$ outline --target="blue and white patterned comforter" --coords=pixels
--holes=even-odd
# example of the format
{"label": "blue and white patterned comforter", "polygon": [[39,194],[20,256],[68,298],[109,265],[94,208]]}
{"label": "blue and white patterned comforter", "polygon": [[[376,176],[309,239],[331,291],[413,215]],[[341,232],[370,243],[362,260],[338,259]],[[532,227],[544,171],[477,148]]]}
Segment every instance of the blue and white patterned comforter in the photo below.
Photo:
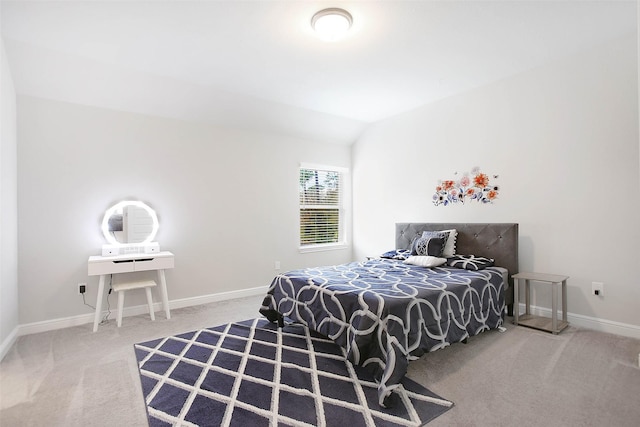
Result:
{"label": "blue and white patterned comforter", "polygon": [[378,393],[379,403],[384,406],[384,400],[399,383],[407,371],[408,361],[429,352],[463,340],[486,330],[502,326],[505,303],[504,297],[506,270],[494,266],[477,272],[447,267],[427,268],[405,264],[400,261],[385,259],[374,260],[324,267],[295,270],[276,276],[259,311],[274,323],[284,316],[329,337],[346,350],[348,359],[354,364],[371,367],[379,382]]}

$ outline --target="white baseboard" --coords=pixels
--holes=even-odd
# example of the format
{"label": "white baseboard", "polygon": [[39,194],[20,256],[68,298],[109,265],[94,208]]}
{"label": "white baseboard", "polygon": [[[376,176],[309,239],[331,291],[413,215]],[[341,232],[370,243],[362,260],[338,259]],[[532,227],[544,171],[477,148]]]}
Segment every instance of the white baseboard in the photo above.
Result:
{"label": "white baseboard", "polygon": [[0,345],[0,361],[4,360],[3,359],[15,342],[18,336],[18,328],[20,327],[15,327],[12,331],[7,337]]}
{"label": "white baseboard", "polygon": [[[173,300],[169,302],[170,309],[175,309],[192,306],[263,294],[267,294],[268,286],[260,287],[224,292],[196,297]],[[27,335],[70,327],[94,322],[95,313],[87,314],[32,323],[22,325],[18,325],[16,337]],[[123,317],[138,315],[148,313],[148,308],[146,304],[137,306],[125,307],[123,313]],[[161,301],[154,303],[154,310],[158,312],[163,310]],[[111,311],[115,316],[117,308],[112,306]],[[10,348],[13,342],[7,346]],[[103,311],[103,315],[108,312]]]}
{"label": "white baseboard", "polygon": [[[267,286],[263,286],[235,291],[230,291],[207,295],[170,301],[170,308],[174,309],[222,301],[239,298],[260,295],[266,295],[269,287]],[[146,306],[141,306],[142,310],[140,314],[147,313]],[[157,304],[161,307],[161,303]]]}
{"label": "white baseboard", "polygon": [[[568,312],[567,317],[568,322],[572,325],[589,329],[623,336],[640,339],[640,326],[614,321],[576,314]],[[531,314],[540,316],[551,317],[551,309],[531,305]],[[520,303],[519,313],[525,313],[525,304]],[[560,310],[557,315],[561,316]]]}

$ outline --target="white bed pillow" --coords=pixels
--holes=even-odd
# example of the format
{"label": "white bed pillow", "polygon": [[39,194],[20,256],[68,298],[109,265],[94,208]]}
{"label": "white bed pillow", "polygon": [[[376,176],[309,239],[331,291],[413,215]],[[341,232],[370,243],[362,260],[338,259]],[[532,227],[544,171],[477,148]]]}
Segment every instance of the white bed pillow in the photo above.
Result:
{"label": "white bed pillow", "polygon": [[411,256],[402,262],[404,263],[423,267],[437,267],[442,265],[447,262],[447,258],[442,258],[431,256]]}
{"label": "white bed pillow", "polygon": [[[442,230],[437,232],[442,233],[448,233],[442,254],[442,257],[447,258],[454,256],[456,254],[456,250],[457,230],[455,229],[449,229],[447,230]],[[423,237],[425,233],[435,233],[431,231],[426,231],[428,232],[423,232]]]}

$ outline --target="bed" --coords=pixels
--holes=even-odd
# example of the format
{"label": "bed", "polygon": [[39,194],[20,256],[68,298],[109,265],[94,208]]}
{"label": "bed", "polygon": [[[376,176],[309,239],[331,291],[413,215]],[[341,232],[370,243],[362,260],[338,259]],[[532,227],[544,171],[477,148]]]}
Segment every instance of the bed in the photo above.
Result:
{"label": "bed", "polygon": [[[513,304],[512,275],[518,272],[518,223],[396,223],[395,247],[380,257],[340,265],[294,270],[275,276],[259,311],[268,319],[282,325],[285,319],[303,324],[333,340],[345,350],[346,357],[354,364],[370,368],[378,381],[379,405],[386,406],[385,401],[404,376],[409,362],[424,354],[467,339],[484,331],[501,327],[506,313]],[[416,250],[416,242],[452,244],[448,237],[455,237],[455,256],[447,257],[444,265],[426,267],[405,262]],[[445,255],[451,255],[451,247],[447,246],[446,254],[436,257],[414,257],[422,262],[436,258],[441,262]],[[431,239],[433,232],[444,232]]]}

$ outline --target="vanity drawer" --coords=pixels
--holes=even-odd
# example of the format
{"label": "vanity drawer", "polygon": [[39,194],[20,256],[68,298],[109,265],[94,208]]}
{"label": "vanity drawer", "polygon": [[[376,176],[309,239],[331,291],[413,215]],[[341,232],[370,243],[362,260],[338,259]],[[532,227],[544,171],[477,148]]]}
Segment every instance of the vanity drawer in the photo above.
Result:
{"label": "vanity drawer", "polygon": [[118,273],[131,272],[135,271],[134,268],[134,260],[127,260],[123,261],[119,260],[103,260],[99,261],[88,262],[88,276],[100,275],[113,274]]}
{"label": "vanity drawer", "polygon": [[137,259],[135,261],[135,271],[159,270],[162,269],[170,269],[174,268],[174,257],[170,256],[164,257],[160,256],[160,257]]}
{"label": "vanity drawer", "polygon": [[154,254],[145,254],[125,255],[109,257],[97,256],[90,256],[88,263],[88,276],[113,274],[140,271],[157,270],[171,269],[174,268],[174,256],[172,252],[165,251]]}

